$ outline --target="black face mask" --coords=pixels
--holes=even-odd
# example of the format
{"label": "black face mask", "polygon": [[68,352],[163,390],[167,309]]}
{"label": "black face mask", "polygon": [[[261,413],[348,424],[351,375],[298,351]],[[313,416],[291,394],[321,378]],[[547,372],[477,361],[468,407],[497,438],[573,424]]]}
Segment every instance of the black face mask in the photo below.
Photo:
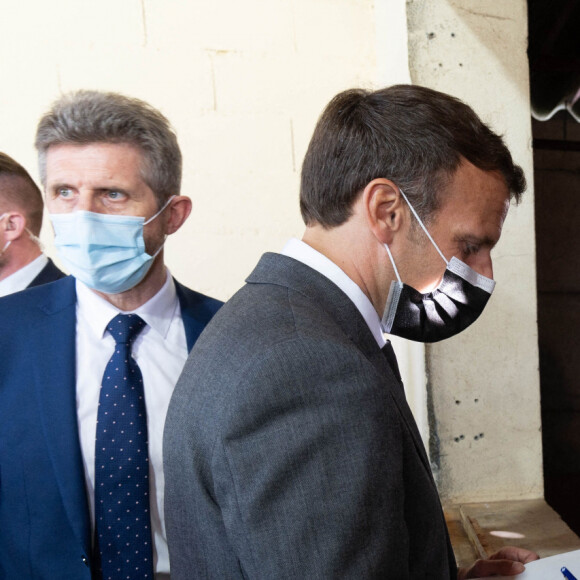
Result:
{"label": "black face mask", "polygon": [[466,264],[455,257],[448,262],[428,232],[402,191],[400,191],[421,226],[447,265],[442,281],[434,291],[424,294],[405,284],[401,280],[388,246],[385,246],[398,280],[392,282],[381,323],[384,332],[419,342],[436,342],[458,334],[474,322],[484,309],[495,286],[495,281],[476,272]]}
{"label": "black face mask", "polygon": [[436,342],[458,334],[474,322],[479,316],[486,305],[495,285],[494,281],[477,273],[454,256],[449,263],[439,286],[431,292],[424,294],[401,282],[392,282],[382,321],[382,327],[384,332],[419,342]]}

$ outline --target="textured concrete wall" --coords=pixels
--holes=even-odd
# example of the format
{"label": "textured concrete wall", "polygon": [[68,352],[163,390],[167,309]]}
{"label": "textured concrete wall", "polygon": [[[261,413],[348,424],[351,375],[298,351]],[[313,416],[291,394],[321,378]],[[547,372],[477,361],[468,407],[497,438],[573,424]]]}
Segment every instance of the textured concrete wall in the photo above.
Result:
{"label": "textured concrete wall", "polygon": [[475,325],[457,337],[427,348],[428,393],[431,413],[431,455],[442,496],[450,500],[488,500],[542,496],[542,466],[536,314],[536,291],[532,164],[527,47],[526,1],[499,2],[495,0],[407,0],[410,64],[412,82],[448,92],[468,102],[492,128],[503,135],[516,161],[523,167],[530,185],[522,206],[510,208],[501,241],[493,253],[496,289],[485,312]]}

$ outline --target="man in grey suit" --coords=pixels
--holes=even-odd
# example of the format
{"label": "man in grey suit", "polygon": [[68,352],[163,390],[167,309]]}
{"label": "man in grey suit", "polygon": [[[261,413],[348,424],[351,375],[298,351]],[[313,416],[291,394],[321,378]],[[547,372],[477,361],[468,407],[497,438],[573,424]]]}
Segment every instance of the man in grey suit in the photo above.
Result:
{"label": "man in grey suit", "polygon": [[336,95],[319,119],[303,165],[300,204],[306,228],[302,241],[291,240],[281,254],[265,254],[243,287],[217,314],[197,342],[175,390],[165,427],[166,519],[173,580],[196,578],[224,579],[469,578],[522,572],[523,563],[537,556],[525,550],[507,549],[468,569],[457,570],[440,503],[423,445],[405,398],[396,360],[385,332],[430,342],[456,334],[478,317],[493,290],[491,250],[499,238],[510,199],[518,201],[526,182],[501,139],[486,127],[468,106],[449,96],[426,88],[400,85],[374,92],[352,90]]}

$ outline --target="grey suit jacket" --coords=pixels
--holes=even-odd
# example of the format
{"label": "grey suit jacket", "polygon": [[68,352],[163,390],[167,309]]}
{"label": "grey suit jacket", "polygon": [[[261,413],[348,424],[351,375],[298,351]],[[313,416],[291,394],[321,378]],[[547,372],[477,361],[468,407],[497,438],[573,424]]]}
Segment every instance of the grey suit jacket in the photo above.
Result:
{"label": "grey suit jacket", "polygon": [[243,287],[217,314],[196,343],[175,390],[166,423],[164,446],[166,478],[165,512],[173,580],[197,578],[222,579],[328,579],[343,578],[441,579],[456,578],[456,569],[440,504],[421,439],[405,399],[403,388],[356,307],[338,287],[316,271],[288,257],[266,253]]}

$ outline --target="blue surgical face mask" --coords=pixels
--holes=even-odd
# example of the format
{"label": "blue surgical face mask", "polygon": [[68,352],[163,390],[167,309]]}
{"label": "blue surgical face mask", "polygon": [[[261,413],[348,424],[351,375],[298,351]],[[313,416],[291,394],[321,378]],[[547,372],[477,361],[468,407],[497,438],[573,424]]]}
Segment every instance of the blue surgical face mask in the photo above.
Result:
{"label": "blue surgical face mask", "polygon": [[108,294],[117,294],[129,290],[142,281],[152,265],[154,260],[163,247],[164,243],[151,256],[146,252],[143,231],[144,226],[151,222],[167,208],[174,196],[173,195],[156,214],[146,221],[144,217],[95,213],[81,210],[69,213],[57,214],[49,214],[55,233],[54,243],[64,267],[76,278],[94,290]]}
{"label": "blue surgical face mask", "polygon": [[397,280],[392,282],[381,324],[384,332],[415,341],[431,343],[446,339],[457,334],[466,328],[478,318],[486,305],[495,286],[495,281],[476,272],[465,263],[455,257],[448,261],[436,244],[402,190],[399,190],[430,241],[434,246],[447,266],[441,282],[432,292],[424,294],[402,282],[389,248],[385,243],[385,247],[394,270]]}

